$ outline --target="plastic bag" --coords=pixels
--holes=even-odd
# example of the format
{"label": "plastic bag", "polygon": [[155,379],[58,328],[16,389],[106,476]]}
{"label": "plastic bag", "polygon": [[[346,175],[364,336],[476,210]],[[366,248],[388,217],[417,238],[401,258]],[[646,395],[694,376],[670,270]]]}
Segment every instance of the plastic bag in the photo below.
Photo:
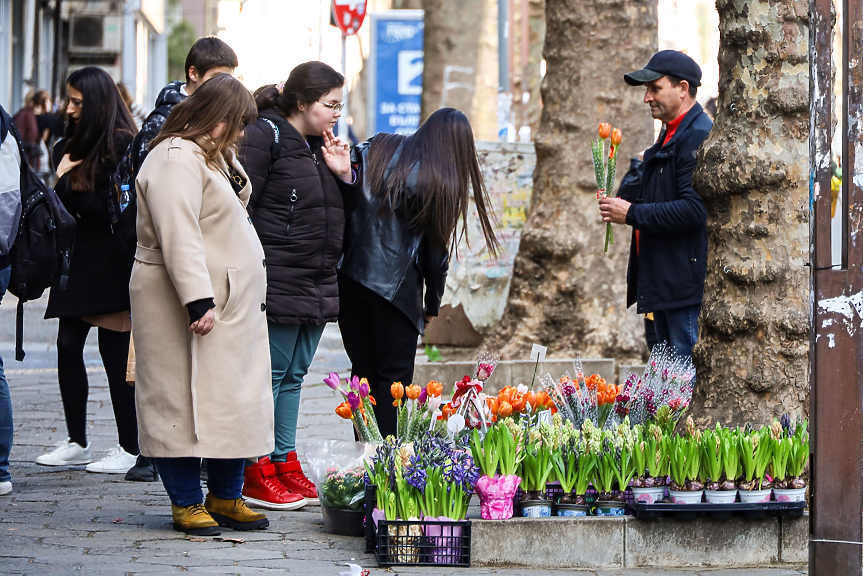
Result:
{"label": "plastic bag", "polygon": [[310,440],[304,443],[305,458],[309,466],[310,475],[314,483],[322,505],[330,509],[345,510],[361,510],[364,504],[365,478],[364,462],[374,454],[376,445],[337,440]]}

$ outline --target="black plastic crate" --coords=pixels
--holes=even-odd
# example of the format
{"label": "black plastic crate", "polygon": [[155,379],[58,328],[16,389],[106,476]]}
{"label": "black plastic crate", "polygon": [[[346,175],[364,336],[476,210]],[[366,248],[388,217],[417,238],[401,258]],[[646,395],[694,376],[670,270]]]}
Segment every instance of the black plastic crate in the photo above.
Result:
{"label": "black plastic crate", "polygon": [[437,566],[470,567],[471,521],[394,521],[380,520],[378,524],[375,553],[379,567],[398,566]]}
{"label": "black plastic crate", "polygon": [[675,518],[680,519],[711,518],[720,519],[735,517],[743,517],[758,518],[770,516],[799,517],[803,515],[806,508],[806,502],[776,502],[772,501],[759,503],[742,503],[716,504],[707,503],[689,504],[653,503],[635,502],[633,506],[636,516],[641,519]]}
{"label": "black plastic crate", "polygon": [[367,485],[365,489],[365,553],[372,554],[375,552],[376,537],[376,531],[372,514],[376,506],[376,497],[377,485]]}

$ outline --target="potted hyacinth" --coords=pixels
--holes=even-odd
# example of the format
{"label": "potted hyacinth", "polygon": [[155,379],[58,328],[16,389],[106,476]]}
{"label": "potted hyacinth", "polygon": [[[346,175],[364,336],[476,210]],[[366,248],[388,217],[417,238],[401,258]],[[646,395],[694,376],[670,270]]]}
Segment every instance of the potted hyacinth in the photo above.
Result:
{"label": "potted hyacinth", "polygon": [[548,497],[546,489],[548,479],[554,467],[552,456],[554,449],[553,428],[545,422],[538,426],[527,429],[522,436],[525,445],[523,458],[520,465],[521,486],[524,494],[519,505],[522,517],[551,517],[551,501]]}
{"label": "potted hyacinth", "polygon": [[[726,430],[717,422],[715,430],[708,429],[703,431],[701,437],[702,459],[702,477],[705,487],[705,495],[707,502],[721,504],[733,503],[736,499],[737,491],[733,481],[722,480],[726,470],[725,466],[728,461],[726,443],[737,444],[732,441],[726,442]],[[735,477],[736,469],[732,468],[729,472]],[[738,461],[736,450],[734,450],[734,459]]]}
{"label": "potted hyacinth", "polygon": [[806,422],[799,418],[796,427],[792,427],[789,416],[785,413],[779,422],[775,422],[771,428],[771,435],[773,439],[773,456],[771,466],[774,485],[774,495],[777,502],[796,502],[805,500],[806,484],[802,477],[809,455],[809,440]]}
{"label": "potted hyacinth", "polygon": [[596,455],[590,451],[590,447],[579,431],[575,429],[570,421],[566,421],[563,425],[560,432],[559,447],[554,453],[552,457],[557,478],[560,482],[563,493],[556,503],[556,516],[588,516],[590,509],[586,502],[585,493],[592,478],[596,461]]}
{"label": "potted hyacinth", "polygon": [[634,437],[627,418],[612,431],[608,431],[603,435],[601,456],[597,469],[596,478],[600,492],[597,497],[596,512],[597,516],[621,516],[625,513],[624,493],[633,477],[636,470],[633,459]]}
{"label": "potted hyacinth", "polygon": [[666,473],[668,454],[667,446],[668,440],[663,434],[661,428],[655,424],[651,423],[644,426],[639,425],[634,428],[636,435],[636,444],[633,454],[636,475],[632,482],[633,497],[636,502],[654,503],[663,499],[666,485]]}
{"label": "potted hyacinth", "polygon": [[743,481],[739,483],[738,487],[741,503],[754,503],[767,502],[771,500],[772,484],[765,473],[772,459],[772,446],[769,429],[765,427],[758,431],[750,431],[751,426],[747,423],[747,428],[738,433],[738,438],[743,474]]}
{"label": "potted hyacinth", "polygon": [[701,480],[701,471],[702,449],[700,441],[700,431],[695,431],[693,419],[689,417],[686,424],[687,435],[674,437],[670,443],[669,458],[672,481],[669,487],[669,493],[672,503],[679,504],[695,504],[701,502],[704,486]]}
{"label": "potted hyacinth", "polygon": [[478,465],[482,474],[476,482],[476,491],[480,498],[481,518],[486,519],[503,520],[513,517],[513,499],[521,481],[520,477],[516,474],[524,452],[517,453],[516,440],[503,419],[490,427],[483,439],[478,429],[473,430],[471,440],[471,449],[474,460]]}

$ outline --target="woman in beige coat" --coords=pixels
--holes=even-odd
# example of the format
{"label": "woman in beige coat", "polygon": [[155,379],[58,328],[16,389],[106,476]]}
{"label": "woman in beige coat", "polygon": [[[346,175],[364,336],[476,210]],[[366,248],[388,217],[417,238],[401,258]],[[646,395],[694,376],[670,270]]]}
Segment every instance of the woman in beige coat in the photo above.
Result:
{"label": "woman in beige coat", "polygon": [[[273,451],[273,402],[265,306],[266,284],[264,253],[245,208],[252,191],[245,173],[235,157],[233,144],[256,114],[253,97],[240,82],[229,76],[219,76],[203,84],[194,94],[174,108],[159,136],[155,139],[138,177],[138,245],[130,284],[133,330],[137,356],[136,395],[141,453],[154,459],[171,502],[175,529],[197,535],[219,534],[218,524],[240,530],[262,528],[269,524],[265,516],[251,511],[241,497],[245,459]],[[209,494],[204,502],[199,478],[201,458],[207,459]]]}

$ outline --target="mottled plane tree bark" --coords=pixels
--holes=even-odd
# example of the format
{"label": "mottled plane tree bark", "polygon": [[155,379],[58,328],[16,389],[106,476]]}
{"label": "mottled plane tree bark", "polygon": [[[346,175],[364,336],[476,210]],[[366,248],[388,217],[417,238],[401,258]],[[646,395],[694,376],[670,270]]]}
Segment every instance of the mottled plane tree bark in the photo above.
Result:
{"label": "mottled plane tree bark", "polygon": [[541,123],[535,142],[537,158],[532,198],[515,263],[507,305],[498,329],[483,345],[509,359],[526,358],[533,342],[549,346],[549,356],[611,357],[623,362],[641,362],[646,351],[641,318],[626,308],[626,270],[629,254],[630,228],[616,226],[616,243],[603,253],[605,226],[598,213],[590,140],[596,138],[598,122],[607,121],[622,129],[624,135],[617,181],[625,174],[629,158],[653,144],[654,126],[647,106],[642,102],[643,90],[626,86],[622,75],[643,67],[657,48],[657,0],[545,0],[546,30],[543,55],[548,66],[541,88],[543,103]]}
{"label": "mottled plane tree bark", "polygon": [[806,415],[808,394],[809,282],[808,261],[809,247],[808,140],[809,136],[808,7],[807,0],[718,0],[721,40],[719,55],[720,74],[717,122],[700,150],[693,185],[705,200],[708,211],[708,254],[706,286],[700,321],[699,341],[693,353],[698,377],[692,411],[700,422],[763,423],[785,412]]}

